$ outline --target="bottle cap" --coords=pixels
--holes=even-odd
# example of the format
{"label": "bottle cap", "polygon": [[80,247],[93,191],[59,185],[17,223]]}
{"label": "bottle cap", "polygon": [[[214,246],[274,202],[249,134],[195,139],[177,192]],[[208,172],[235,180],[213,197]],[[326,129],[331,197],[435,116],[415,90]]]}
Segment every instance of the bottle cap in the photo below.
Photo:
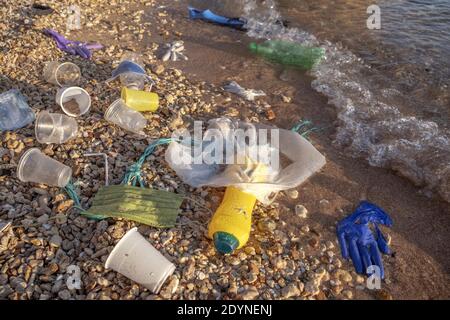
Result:
{"label": "bottle cap", "polygon": [[237,238],[231,234],[226,232],[215,232],[213,236],[215,248],[221,253],[223,254],[227,254],[231,253],[239,246],[239,242]]}

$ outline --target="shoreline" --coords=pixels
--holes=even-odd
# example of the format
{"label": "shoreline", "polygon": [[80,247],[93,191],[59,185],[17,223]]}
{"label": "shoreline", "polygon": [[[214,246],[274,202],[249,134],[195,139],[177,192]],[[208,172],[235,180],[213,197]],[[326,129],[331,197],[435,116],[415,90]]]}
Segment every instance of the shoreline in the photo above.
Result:
{"label": "shoreline", "polygon": [[[39,58],[42,63],[51,58],[61,58],[81,63],[86,86],[95,100],[91,113],[83,122],[87,137],[77,146],[53,146],[54,155],[81,167],[77,179],[85,180],[89,160],[70,157],[72,151],[87,150],[90,139],[102,153],[102,147],[110,150],[110,155],[118,154],[112,164],[112,184],[120,181],[126,166],[137,158],[147,142],[136,140],[131,151],[127,149],[129,138],[120,130],[100,121],[103,112],[118,94],[118,84],[105,85],[100,83],[107,77],[114,59],[107,52],[120,57],[118,48],[132,48],[143,54],[147,68],[158,81],[154,90],[163,100],[157,114],[145,114],[150,123],[149,136],[162,138],[170,132],[168,126],[180,115],[187,124],[190,120],[226,116],[258,121],[288,129],[301,119],[310,119],[315,125],[325,128],[321,133],[311,135],[312,144],[328,159],[326,167],[298,188],[299,198],[295,200],[280,194],[273,206],[255,209],[252,238],[244,249],[225,259],[215,253],[209,240],[204,237],[201,228],[188,231],[179,224],[174,230],[158,231],[141,225],[140,230],[176,262],[177,272],[165,283],[160,296],[147,295],[139,298],[213,298],[215,290],[223,298],[283,298],[283,289],[293,284],[299,288],[304,285],[302,293],[290,298],[375,298],[376,293],[357,289],[359,279],[350,262],[342,261],[335,235],[335,223],[354,209],[360,199],[366,198],[384,208],[394,219],[394,228],[383,230],[391,236],[395,258],[383,256],[388,282],[382,286],[394,299],[440,299],[449,297],[450,250],[445,244],[450,236],[450,204],[422,197],[411,183],[387,170],[371,167],[362,160],[350,158],[331,144],[337,112],[327,103],[327,98],[312,90],[310,76],[269,64],[247,52],[247,45],[250,40],[243,32],[188,19],[186,3],[157,10],[158,5],[172,3],[161,0],[155,7],[134,6],[144,11],[145,23],[142,41],[122,39],[103,37],[89,29],[70,33],[69,39],[100,41],[106,49],[95,53],[92,62],[62,55],[45,36],[40,37],[40,51],[44,48],[52,54]],[[111,247],[118,240],[117,236],[134,224],[124,221],[99,222],[82,220],[73,210],[68,213],[69,221],[76,221],[92,232],[82,251],[66,256],[82,265],[86,284],[84,298],[114,298],[118,281],[127,283],[126,287],[136,291],[135,284],[113,272],[106,272],[100,267],[105,256],[87,259],[88,252],[80,257],[86,248],[96,251]],[[30,79],[24,78],[25,73],[19,69],[11,84],[0,82],[2,91],[17,83],[34,84],[35,88],[26,87],[27,93],[46,93],[42,108],[58,109],[51,100],[53,88],[39,80],[40,74],[30,74]],[[164,178],[154,180],[154,176],[169,175],[182,189],[186,189],[163,161],[163,149],[157,149],[155,159],[145,165],[146,180],[154,186],[167,184]],[[187,61],[163,63],[156,58],[158,50],[152,43],[160,44],[179,39],[185,42]],[[250,103],[220,89],[220,85],[233,79],[245,88],[263,89],[269,96]],[[210,217],[198,207],[185,205],[179,221],[199,221],[205,226]],[[214,210],[222,196],[222,189],[202,188],[193,192],[197,196],[206,191],[206,202]],[[23,197],[31,203],[38,201],[39,194],[28,194],[33,185],[25,185],[7,176],[4,180],[23,192]],[[317,286],[320,293],[304,296],[308,284],[321,267],[327,271]],[[93,175],[94,186],[83,188],[82,199],[84,205],[102,182],[101,169]],[[351,281],[332,287],[330,280],[336,280],[336,269],[351,273]],[[54,200],[59,192],[50,188],[48,192],[52,207],[44,213],[54,217],[59,202]],[[292,210],[297,203],[305,206],[309,213],[306,219],[296,217]],[[258,221],[276,221],[276,232],[270,234],[258,225]],[[64,288],[63,282],[54,295],[63,298],[77,295]],[[20,141],[34,137],[29,128],[17,130]],[[30,229],[23,226],[23,217],[15,217],[12,225],[26,233]],[[319,263],[306,273],[298,269],[302,262],[313,267],[316,259]],[[186,250],[176,251],[187,237],[187,233],[192,234]],[[0,253],[0,269],[7,265],[10,258]],[[280,269],[286,264],[296,270],[291,274],[283,274]],[[33,211],[25,214],[25,218],[32,220],[42,217]],[[276,116],[273,120],[267,120],[266,109],[272,109]],[[4,146],[9,149],[5,133],[0,133]],[[104,17],[106,26],[119,22]],[[55,274],[63,274],[64,264],[57,261],[60,269]],[[207,269],[210,263],[219,265],[217,270]],[[15,289],[10,294],[20,298],[21,293]],[[315,247],[308,244],[315,238],[319,244]],[[176,285],[175,294],[170,294],[168,288]],[[332,252],[330,260],[325,260],[328,251]],[[13,158],[17,160],[21,153],[16,153]],[[41,268],[46,269],[51,267],[45,263]],[[7,216],[3,209],[0,218]],[[10,274],[6,282],[11,286]],[[161,19],[169,21],[162,26]],[[127,298],[121,292],[118,298]],[[4,73],[10,76],[11,68]],[[117,10],[118,16],[125,13]],[[328,272],[329,265],[335,266]],[[138,289],[139,294],[146,292]]]}

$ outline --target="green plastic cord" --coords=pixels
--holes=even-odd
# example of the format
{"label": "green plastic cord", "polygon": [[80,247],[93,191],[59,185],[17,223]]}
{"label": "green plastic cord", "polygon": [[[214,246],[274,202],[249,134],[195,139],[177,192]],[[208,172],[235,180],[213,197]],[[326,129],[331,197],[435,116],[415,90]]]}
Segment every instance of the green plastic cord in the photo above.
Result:
{"label": "green plastic cord", "polygon": [[105,216],[100,215],[96,215],[88,214],[86,210],[82,208],[80,200],[78,195],[76,191],[76,188],[75,183],[72,182],[72,180],[63,188],[70,198],[74,201],[75,205],[73,207],[79,210],[82,215],[85,215],[92,219],[101,220],[105,218]]}
{"label": "green plastic cord", "polygon": [[132,165],[127,171],[121,184],[130,184],[135,187],[138,182],[141,187],[144,187],[144,182],[141,175],[141,170],[142,166],[146,159],[148,157],[152,154],[157,146],[171,143],[174,140],[170,138],[163,138],[157,140],[153,142],[147,147],[142,155],[135,164]]}
{"label": "green plastic cord", "polygon": [[308,140],[310,140],[309,139],[308,135],[312,132],[316,132],[321,131],[326,128],[322,128],[314,127],[308,129],[306,128],[313,125],[313,123],[309,120],[301,120],[293,127],[292,127],[291,131],[299,133],[301,136]]}

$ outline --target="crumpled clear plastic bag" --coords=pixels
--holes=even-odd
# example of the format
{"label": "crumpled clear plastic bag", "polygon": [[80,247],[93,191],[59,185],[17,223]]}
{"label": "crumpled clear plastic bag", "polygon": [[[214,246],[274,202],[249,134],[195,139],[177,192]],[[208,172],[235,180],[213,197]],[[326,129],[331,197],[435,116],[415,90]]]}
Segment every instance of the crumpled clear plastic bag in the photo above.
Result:
{"label": "crumpled clear plastic bag", "polygon": [[[211,186],[216,187],[234,186],[253,195],[264,204],[269,204],[274,200],[273,193],[297,187],[325,165],[325,157],[307,140],[295,132],[259,124],[251,124],[236,120],[235,121],[225,118],[218,118],[210,121],[207,129],[203,135],[203,141],[184,139],[172,142],[167,149],[165,156],[170,167],[180,176],[183,181],[193,187]],[[216,136],[219,130],[223,138],[223,145],[233,142],[236,146],[230,153],[237,159],[245,159],[238,164],[225,164],[218,162],[198,161],[210,157],[213,152],[210,147],[211,137]],[[268,141],[272,141],[272,135],[278,135],[279,143],[266,144],[264,140],[259,139],[258,134],[262,128],[270,132]],[[257,140],[239,141],[233,129],[243,129],[251,136],[257,137]],[[272,154],[279,154],[279,165],[274,161],[260,161]],[[193,151],[192,145],[198,145],[197,153]],[[223,159],[228,159],[224,149]],[[258,141],[255,144],[249,141]]]}
{"label": "crumpled clear plastic bag", "polygon": [[13,130],[21,128],[27,125],[35,120],[35,115],[33,111],[29,106],[27,102],[27,98],[21,94],[19,90],[15,89],[12,89],[8,91],[0,94],[0,131]]}

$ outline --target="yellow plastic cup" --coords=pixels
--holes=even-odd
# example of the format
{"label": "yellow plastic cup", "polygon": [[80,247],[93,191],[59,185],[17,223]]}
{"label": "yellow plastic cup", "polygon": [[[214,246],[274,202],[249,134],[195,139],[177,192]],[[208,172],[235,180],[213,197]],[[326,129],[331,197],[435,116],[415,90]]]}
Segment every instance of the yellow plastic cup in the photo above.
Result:
{"label": "yellow plastic cup", "polygon": [[123,87],[121,93],[121,97],[127,106],[137,111],[151,111],[153,112],[157,110],[159,105],[159,98],[157,94],[153,92],[144,91],[131,89]]}
{"label": "yellow plastic cup", "polygon": [[237,188],[231,186],[226,189],[224,197],[220,205],[213,216],[208,227],[208,237],[213,239],[215,247],[219,252],[226,254],[233,252],[236,249],[238,249],[245,245],[249,238],[251,229],[251,220],[252,214],[256,201],[256,197]]}

